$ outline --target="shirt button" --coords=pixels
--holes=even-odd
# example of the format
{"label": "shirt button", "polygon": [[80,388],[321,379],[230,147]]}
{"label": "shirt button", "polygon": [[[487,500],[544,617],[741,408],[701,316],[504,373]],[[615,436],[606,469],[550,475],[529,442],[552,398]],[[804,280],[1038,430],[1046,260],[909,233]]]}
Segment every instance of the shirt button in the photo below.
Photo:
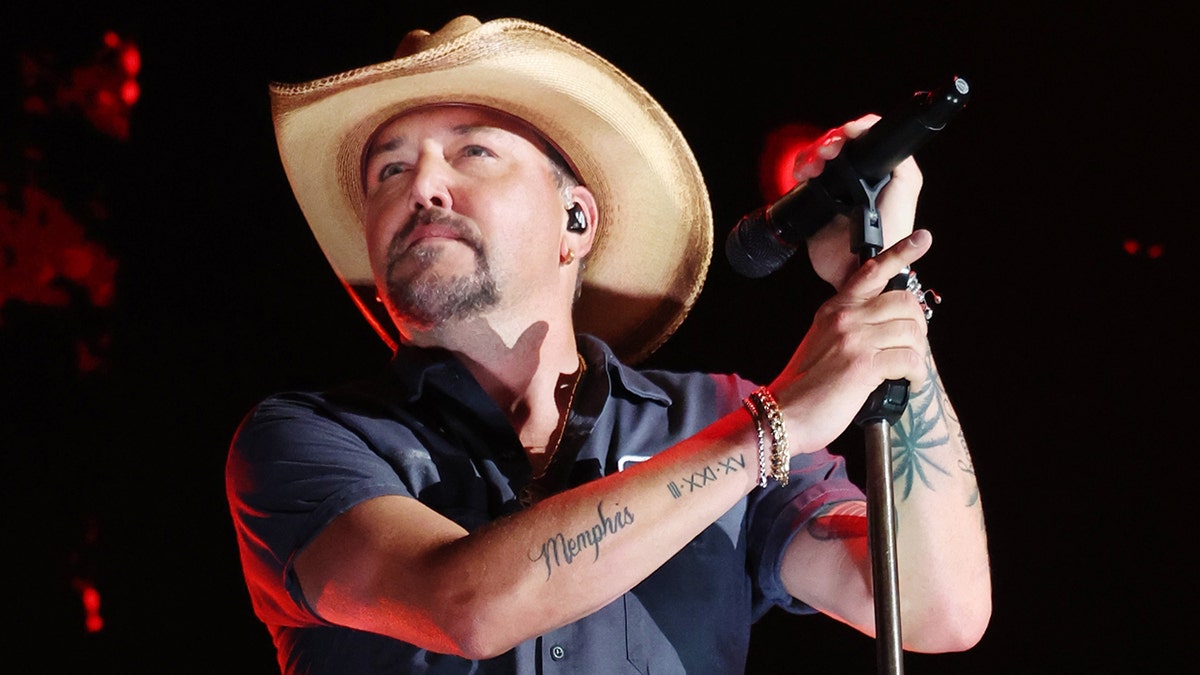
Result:
{"label": "shirt button", "polygon": [[550,653],[552,660],[557,661],[562,660],[565,656],[565,651],[563,647],[559,645],[555,645],[551,647]]}

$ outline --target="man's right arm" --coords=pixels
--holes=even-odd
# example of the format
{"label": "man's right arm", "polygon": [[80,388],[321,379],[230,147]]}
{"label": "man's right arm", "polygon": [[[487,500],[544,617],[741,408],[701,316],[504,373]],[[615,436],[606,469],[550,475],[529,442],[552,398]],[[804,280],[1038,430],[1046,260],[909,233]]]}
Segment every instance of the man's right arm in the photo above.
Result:
{"label": "man's right arm", "polygon": [[[324,621],[382,634],[434,651],[478,659],[498,655],[524,641],[581,618],[605,606],[643,580],[753,489],[758,477],[757,435],[746,412],[737,410],[686,441],[625,470],[550,497],[532,507],[469,532],[413,498],[398,496],[376,497],[356,505],[333,520],[296,556],[295,570],[307,601]],[[666,486],[681,475],[721,475],[700,489],[676,499]]]}

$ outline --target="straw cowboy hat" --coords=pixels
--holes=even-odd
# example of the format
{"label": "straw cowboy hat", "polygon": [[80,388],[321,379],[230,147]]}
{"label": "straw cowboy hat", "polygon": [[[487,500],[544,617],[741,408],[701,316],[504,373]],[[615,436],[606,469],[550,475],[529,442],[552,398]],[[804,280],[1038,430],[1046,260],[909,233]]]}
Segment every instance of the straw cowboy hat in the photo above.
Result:
{"label": "straw cowboy hat", "polygon": [[651,96],[621,71],[588,49],[540,25],[512,18],[484,22],[462,15],[436,32],[413,31],[403,38],[393,60],[304,83],[270,85],[272,111],[281,158],[296,199],[331,266],[381,337],[395,349],[399,335],[377,299],[363,232],[362,150],[377,127],[404,111],[435,104],[483,105],[513,115],[533,126],[561,152],[579,179],[595,194],[601,221],[585,270],[582,293],[574,309],[576,330],[603,338],[623,360],[634,363],[648,356],[678,328],[701,290],[712,252],[712,215],[707,190],[693,154],[674,122]]}

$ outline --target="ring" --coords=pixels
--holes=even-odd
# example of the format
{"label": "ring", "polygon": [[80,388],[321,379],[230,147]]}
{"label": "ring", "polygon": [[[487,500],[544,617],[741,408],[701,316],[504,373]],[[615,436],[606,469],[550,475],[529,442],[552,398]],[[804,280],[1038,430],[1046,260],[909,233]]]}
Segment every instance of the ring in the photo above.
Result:
{"label": "ring", "polygon": [[938,293],[931,289],[924,289],[918,279],[915,270],[909,269],[906,286],[906,290],[913,294],[918,300],[923,310],[927,322],[932,319],[933,309],[928,302],[928,298],[932,298],[933,304],[941,304],[942,298]]}

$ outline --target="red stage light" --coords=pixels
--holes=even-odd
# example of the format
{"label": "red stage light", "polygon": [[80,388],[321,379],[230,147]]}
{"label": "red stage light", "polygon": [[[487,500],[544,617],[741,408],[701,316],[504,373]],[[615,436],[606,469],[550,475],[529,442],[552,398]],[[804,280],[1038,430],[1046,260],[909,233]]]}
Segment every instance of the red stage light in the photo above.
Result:
{"label": "red stage light", "polygon": [[1123,241],[1122,246],[1123,250],[1128,254],[1132,256],[1143,254],[1150,259],[1157,259],[1162,257],[1165,251],[1164,246],[1160,243],[1156,243],[1143,246],[1139,239],[1133,238],[1128,238]]}
{"label": "red stage light", "polygon": [[140,53],[135,45],[126,45],[121,54],[121,64],[125,72],[131,76],[136,75],[140,70],[141,61],[140,57]]}
{"label": "red stage light", "polygon": [[135,80],[131,79],[125,81],[121,88],[121,98],[125,105],[131,107],[136,103],[140,95],[140,87]]}
{"label": "red stage light", "polygon": [[84,626],[85,630],[90,633],[97,633],[103,629],[104,621],[100,613],[101,598],[98,592],[89,580],[79,578],[75,578],[72,583],[80,594],[85,613]]}

